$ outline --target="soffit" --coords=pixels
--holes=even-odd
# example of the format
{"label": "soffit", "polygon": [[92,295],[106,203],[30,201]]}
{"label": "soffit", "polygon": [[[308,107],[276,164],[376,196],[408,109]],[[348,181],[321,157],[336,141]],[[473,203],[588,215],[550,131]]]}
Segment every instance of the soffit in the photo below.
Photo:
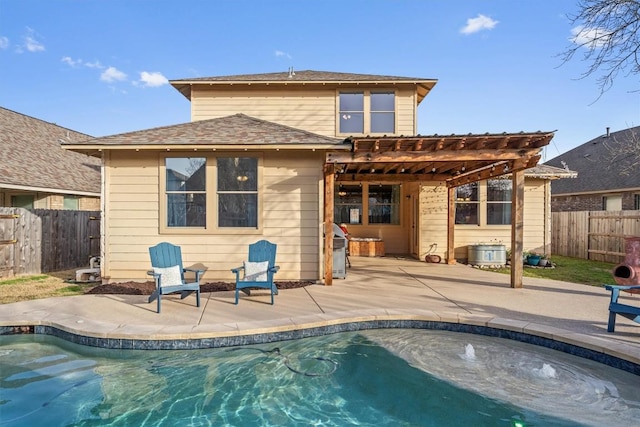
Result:
{"label": "soffit", "polygon": [[352,146],[351,152],[332,152],[327,154],[326,163],[334,168],[338,181],[445,181],[448,186],[455,186],[499,176],[534,167],[539,162],[541,149],[548,144],[554,136],[554,132],[542,132],[526,133],[520,133],[452,135],[444,136],[376,137],[352,137],[347,140]]}

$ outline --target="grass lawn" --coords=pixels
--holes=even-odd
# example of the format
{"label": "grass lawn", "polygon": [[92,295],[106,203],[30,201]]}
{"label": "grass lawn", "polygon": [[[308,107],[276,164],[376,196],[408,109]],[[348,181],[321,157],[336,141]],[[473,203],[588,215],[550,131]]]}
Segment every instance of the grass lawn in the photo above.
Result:
{"label": "grass lawn", "polygon": [[88,290],[95,286],[95,283],[87,284],[72,284],[65,281],[74,278],[75,270],[68,270],[55,273],[15,277],[10,279],[0,281],[0,304],[58,296],[67,296],[84,294]]}
{"label": "grass lawn", "polygon": [[[604,284],[615,284],[613,278],[612,271],[616,264],[603,262],[580,259],[554,255],[551,260],[556,268],[529,268],[525,267],[523,274],[526,277],[532,277],[563,281],[575,283],[580,283],[595,286],[601,286]],[[490,270],[510,274],[510,268],[502,268]]]}

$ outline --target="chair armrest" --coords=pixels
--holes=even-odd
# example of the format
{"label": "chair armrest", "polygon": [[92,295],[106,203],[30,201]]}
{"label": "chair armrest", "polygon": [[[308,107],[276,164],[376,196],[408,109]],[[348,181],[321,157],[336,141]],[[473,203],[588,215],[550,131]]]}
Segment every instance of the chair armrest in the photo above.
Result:
{"label": "chair armrest", "polygon": [[154,277],[155,278],[159,277],[162,275],[159,273],[157,273],[152,270],[148,270],[150,271],[147,271],[147,275],[150,275]]}
{"label": "chair armrest", "polygon": [[613,291],[614,289],[627,291],[634,290],[640,291],[640,285],[625,286],[615,285],[604,285],[607,290]]}
{"label": "chair armrest", "polygon": [[238,267],[231,269],[231,272],[235,273],[239,273],[242,270],[244,270],[244,266],[239,266],[241,267]]}
{"label": "chair armrest", "polygon": [[276,266],[272,267],[268,270],[274,273],[278,272],[280,268],[280,266]]}

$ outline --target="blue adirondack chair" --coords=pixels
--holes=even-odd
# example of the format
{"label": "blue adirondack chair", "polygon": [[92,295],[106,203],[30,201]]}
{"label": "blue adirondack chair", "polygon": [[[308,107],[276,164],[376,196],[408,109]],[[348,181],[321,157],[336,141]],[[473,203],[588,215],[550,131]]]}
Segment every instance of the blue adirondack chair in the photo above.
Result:
{"label": "blue adirondack chair", "polygon": [[250,296],[250,289],[254,288],[269,289],[271,293],[271,304],[274,305],[274,295],[278,295],[278,291],[273,279],[274,274],[279,270],[279,266],[275,266],[276,251],[277,245],[265,240],[261,240],[257,242],[249,245],[248,261],[244,262],[243,266],[232,269],[231,271],[236,274],[235,297],[235,303],[237,306],[239,299],[239,290]]}
{"label": "blue adirondack chair", "polygon": [[[148,300],[149,303],[157,299],[157,312],[160,313],[162,295],[180,292],[182,300],[195,291],[197,306],[200,307],[200,278],[204,270],[191,269],[183,268],[181,251],[181,247],[166,242],[162,242],[155,246],[149,248],[149,252],[153,269],[146,273],[154,277],[156,288]],[[185,280],[184,272],[191,272],[195,274],[195,281],[190,281]]]}
{"label": "blue adirondack chair", "polygon": [[615,327],[616,315],[618,314],[635,322],[640,323],[640,306],[635,306],[619,303],[618,299],[620,295],[620,291],[631,291],[640,292],[640,286],[627,286],[605,285],[605,289],[612,291],[609,311],[608,332],[614,332]]}

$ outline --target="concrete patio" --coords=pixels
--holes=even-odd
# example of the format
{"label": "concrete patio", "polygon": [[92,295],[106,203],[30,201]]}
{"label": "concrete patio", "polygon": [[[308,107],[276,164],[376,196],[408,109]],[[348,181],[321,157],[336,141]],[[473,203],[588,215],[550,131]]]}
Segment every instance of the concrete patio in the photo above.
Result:
{"label": "concrete patio", "polygon": [[[335,279],[332,286],[313,285],[297,289],[281,290],[273,306],[269,304],[270,298],[266,292],[256,291],[249,297],[242,295],[238,306],[234,305],[234,292],[202,293],[201,308],[195,307],[195,295],[182,300],[177,296],[164,296],[161,315],[156,313],[156,303],[147,303],[147,296],[117,295],[89,295],[55,298],[0,305],[0,326],[51,326],[66,332],[92,337],[143,340],[171,340],[228,337],[288,331],[354,322],[377,320],[426,320],[468,324],[521,332],[587,348],[640,364],[640,325],[618,316],[615,333],[607,333],[609,292],[602,288],[564,282],[524,278],[524,289],[509,288],[509,276],[460,265],[429,264],[409,258],[389,256],[378,258],[354,257],[346,279]],[[640,305],[640,297],[624,295],[621,300]]]}

